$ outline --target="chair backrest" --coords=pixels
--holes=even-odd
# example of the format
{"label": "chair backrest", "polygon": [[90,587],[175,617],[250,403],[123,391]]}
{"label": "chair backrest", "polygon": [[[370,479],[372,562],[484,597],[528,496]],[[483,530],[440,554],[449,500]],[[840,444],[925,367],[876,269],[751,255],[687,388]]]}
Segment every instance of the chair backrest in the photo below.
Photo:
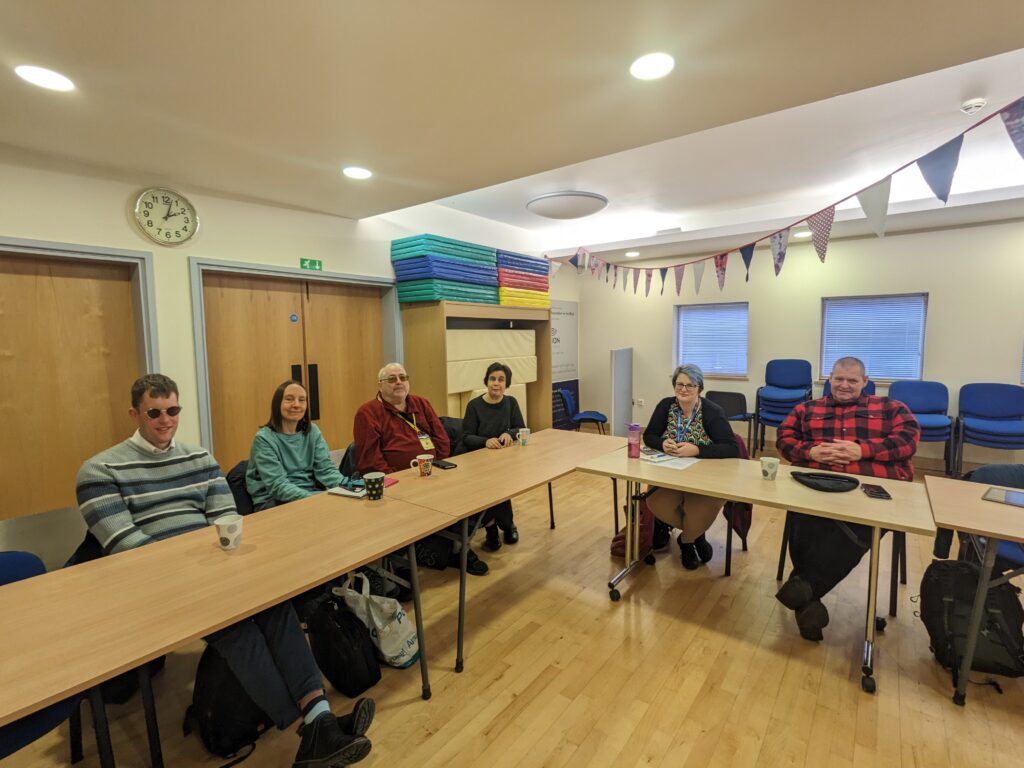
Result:
{"label": "chair backrest", "polygon": [[227,473],[226,479],[233,496],[238,514],[247,515],[253,513],[253,503],[246,484],[247,460],[242,460]]}
{"label": "chair backrest", "polygon": [[[862,391],[862,394],[869,395],[874,395],[876,392],[876,386],[873,380],[869,379]],[[828,396],[831,392],[830,380],[826,378],[823,390],[823,397]]]}
{"label": "chair backrest", "polygon": [[34,553],[22,551],[2,551],[0,555],[0,585],[4,585],[43,574],[46,570],[42,560]]}
{"label": "chair backrest", "polygon": [[573,417],[578,413],[573,396],[570,390],[562,388],[557,391],[562,400],[566,413],[569,418]]}
{"label": "chair backrest", "polygon": [[1016,488],[1024,488],[1024,465],[1018,464],[993,464],[981,466],[966,475],[963,478],[972,482]]}
{"label": "chair backrest", "polygon": [[1016,385],[997,383],[974,383],[962,386],[959,395],[959,413],[961,417],[970,416],[983,418],[1011,420],[1024,418],[1024,387]]}
{"label": "chair backrest", "polygon": [[810,389],[812,382],[812,371],[810,362],[802,359],[776,359],[768,362],[766,367],[765,380],[766,385],[782,388],[791,389],[805,388]]}
{"label": "chair backrest", "polygon": [[746,399],[744,393],[719,391],[708,391],[702,394],[708,400],[720,406],[723,410],[727,418],[734,416],[747,414]]}
{"label": "chair backrest", "polygon": [[454,417],[445,416],[441,416],[440,420],[448,436],[450,444],[450,456],[458,455],[464,452],[464,448],[462,443],[463,425],[463,419]]}
{"label": "chair backrest", "polygon": [[889,386],[888,397],[903,403],[912,413],[921,414],[937,414],[946,415],[948,411],[948,389],[943,383],[935,381],[896,381]]}
{"label": "chair backrest", "polygon": [[346,449],[339,463],[339,470],[342,474],[351,479],[358,479],[360,476],[356,463],[356,450],[355,443],[351,442]]}

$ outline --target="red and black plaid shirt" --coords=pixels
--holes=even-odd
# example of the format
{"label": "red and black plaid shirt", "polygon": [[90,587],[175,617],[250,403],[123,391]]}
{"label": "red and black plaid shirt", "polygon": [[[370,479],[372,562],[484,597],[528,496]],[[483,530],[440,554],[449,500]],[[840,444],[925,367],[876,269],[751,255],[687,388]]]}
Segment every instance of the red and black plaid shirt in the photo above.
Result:
{"label": "red and black plaid shirt", "polygon": [[[830,396],[800,404],[789,415],[777,430],[777,447],[780,454],[794,465],[848,473],[910,481],[913,477],[912,457],[919,441],[919,426],[909,409],[901,402],[884,397],[861,395],[858,400],[848,403],[838,403]],[[810,460],[809,450],[819,444],[837,440],[853,441],[861,446],[863,459],[846,465],[826,465]]]}

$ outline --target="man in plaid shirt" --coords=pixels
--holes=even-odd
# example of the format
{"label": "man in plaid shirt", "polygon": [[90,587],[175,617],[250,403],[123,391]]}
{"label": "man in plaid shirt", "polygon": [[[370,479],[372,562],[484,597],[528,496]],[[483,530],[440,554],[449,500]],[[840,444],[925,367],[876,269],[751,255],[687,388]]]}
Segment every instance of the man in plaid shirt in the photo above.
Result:
{"label": "man in plaid shirt", "polygon": [[[799,404],[777,430],[777,448],[781,456],[794,465],[832,471],[909,481],[913,479],[912,457],[919,441],[919,426],[908,408],[897,400],[862,394],[868,380],[863,362],[854,357],[845,357],[836,361],[830,376],[831,394],[823,398]],[[870,527],[793,512],[788,551],[794,566],[790,576],[776,596],[782,604],[794,611],[801,636],[819,642],[830,617],[820,599],[848,575],[870,548]]]}

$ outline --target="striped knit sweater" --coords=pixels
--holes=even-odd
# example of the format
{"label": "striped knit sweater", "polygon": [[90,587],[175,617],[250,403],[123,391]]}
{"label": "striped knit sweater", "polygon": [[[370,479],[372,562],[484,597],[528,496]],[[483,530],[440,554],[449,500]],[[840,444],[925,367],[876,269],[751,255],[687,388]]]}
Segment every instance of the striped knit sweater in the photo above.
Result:
{"label": "striped knit sweater", "polygon": [[236,511],[233,497],[219,467],[205,449],[176,443],[165,453],[146,453],[129,438],[84,462],[76,479],[77,502],[89,528],[99,541],[105,554],[119,552],[206,526],[218,517]]}

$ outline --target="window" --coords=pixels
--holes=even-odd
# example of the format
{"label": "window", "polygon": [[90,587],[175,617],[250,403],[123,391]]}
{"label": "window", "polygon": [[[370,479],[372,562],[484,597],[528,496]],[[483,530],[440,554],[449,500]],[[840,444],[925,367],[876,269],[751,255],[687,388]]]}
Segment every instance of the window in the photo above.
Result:
{"label": "window", "polygon": [[747,375],[748,331],[748,303],[721,303],[719,304],[685,305],[676,306],[676,364],[694,363],[701,367],[705,375],[742,376]]}
{"label": "window", "polygon": [[827,376],[836,360],[845,356],[855,356],[864,361],[869,378],[894,380],[922,378],[927,294],[904,294],[906,295],[823,298],[823,310],[820,370],[822,376]]}

